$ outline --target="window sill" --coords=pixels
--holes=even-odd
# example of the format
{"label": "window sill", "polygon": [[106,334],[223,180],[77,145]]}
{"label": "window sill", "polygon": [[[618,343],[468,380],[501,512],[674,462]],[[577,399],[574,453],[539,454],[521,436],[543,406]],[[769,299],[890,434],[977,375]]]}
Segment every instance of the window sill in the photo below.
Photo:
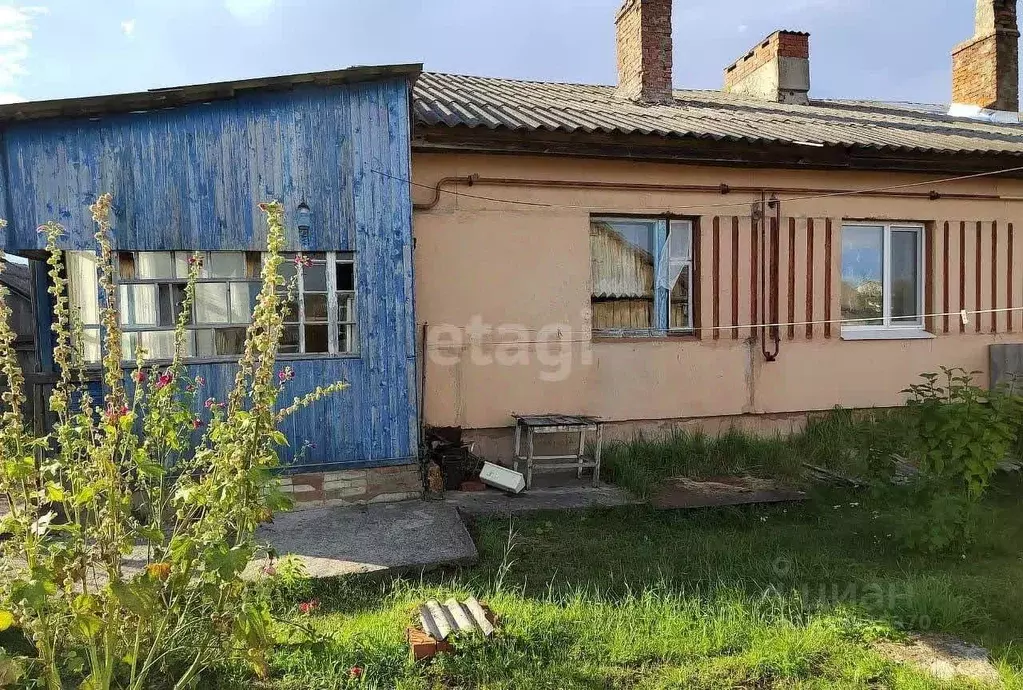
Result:
{"label": "window sill", "polygon": [[921,328],[894,328],[888,329],[880,328],[874,329],[846,328],[841,331],[841,339],[850,341],[873,340],[902,340],[935,339],[935,335]]}

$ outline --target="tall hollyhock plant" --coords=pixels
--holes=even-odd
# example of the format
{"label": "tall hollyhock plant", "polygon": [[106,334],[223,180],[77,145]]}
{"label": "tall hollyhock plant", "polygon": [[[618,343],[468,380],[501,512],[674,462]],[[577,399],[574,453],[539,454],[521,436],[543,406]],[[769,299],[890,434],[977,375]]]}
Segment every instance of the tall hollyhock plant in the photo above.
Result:
{"label": "tall hollyhock plant", "polygon": [[278,428],[284,417],[346,387],[342,382],[323,387],[282,407],[277,401],[288,381],[275,370],[287,298],[279,269],[284,241],[283,207],[278,203],[261,204],[268,227],[262,282],[232,390],[224,401],[205,398],[202,378],[189,376],[184,362],[187,327],[202,262],[197,254],[191,259],[185,300],[174,332],[175,354],[169,367],[151,366],[140,349],[126,387],[111,238],[111,196],[103,195],[91,206],[100,261],[103,399],[94,401],[86,385],[80,323],[70,304],[59,239],[64,229],[54,222],[39,228],[46,238],[55,332],[54,358],[60,372],[48,402],[56,421],[50,434],[33,435],[23,417],[24,378],[16,360],[6,291],[0,288],[0,489],[10,507],[0,526],[6,538],[0,545],[0,629],[18,628],[37,653],[22,659],[0,654],[0,682],[29,676],[51,690],[74,685],[97,690],[113,688],[191,687],[202,673],[227,660],[245,660],[258,675],[264,673],[271,620],[264,602],[244,580],[243,571],[256,552],[255,528],[289,503],[279,491],[273,473],[285,438]]}

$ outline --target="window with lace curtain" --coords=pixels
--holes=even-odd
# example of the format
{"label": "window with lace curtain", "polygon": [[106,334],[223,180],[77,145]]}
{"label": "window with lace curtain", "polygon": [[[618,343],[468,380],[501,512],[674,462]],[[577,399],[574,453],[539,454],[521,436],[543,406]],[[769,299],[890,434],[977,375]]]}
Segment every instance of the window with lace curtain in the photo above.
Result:
{"label": "window with lace curtain", "polygon": [[661,333],[687,333],[692,331],[692,222],[688,220],[657,218],[620,218],[599,217],[591,219],[590,238],[591,260],[591,302],[593,331],[599,335],[649,335]]}
{"label": "window with lace curtain", "polygon": [[[324,252],[298,255],[285,255],[281,270],[286,280],[296,288],[285,316],[285,330],[280,352],[286,355],[344,355],[356,352],[355,289],[355,265],[353,253]],[[118,252],[115,274],[124,359],[132,362],[139,347],[146,350],[148,359],[163,360],[173,358],[175,326],[183,304],[188,274],[188,262],[193,252]],[[262,254],[258,252],[210,252],[200,252],[203,261],[191,312],[187,317],[185,355],[192,359],[234,358],[243,351],[245,336],[261,285]],[[70,300],[82,324],[82,349],[87,361],[96,362],[101,358],[98,285],[98,258],[93,252],[67,252]]]}

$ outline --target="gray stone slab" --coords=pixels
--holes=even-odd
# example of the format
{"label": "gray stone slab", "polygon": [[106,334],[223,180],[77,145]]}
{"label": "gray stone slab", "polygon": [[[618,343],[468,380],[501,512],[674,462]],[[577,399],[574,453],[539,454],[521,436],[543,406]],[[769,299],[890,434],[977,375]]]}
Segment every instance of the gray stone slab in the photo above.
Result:
{"label": "gray stone slab", "polygon": [[578,510],[600,507],[612,507],[642,503],[622,489],[604,483],[594,488],[587,478],[584,485],[533,488],[513,496],[493,489],[481,492],[449,492],[445,494],[444,503],[457,509],[465,515],[474,517],[490,515],[516,515],[549,510]]}
{"label": "gray stone slab", "polygon": [[[474,563],[478,556],[476,548],[458,513],[452,506],[439,502],[410,501],[401,503],[347,507],[337,506],[276,515],[273,523],[260,528],[256,539],[270,543],[280,556],[292,554],[301,558],[309,576],[321,578],[372,572],[398,572]],[[253,563],[250,568],[258,568],[262,563]]]}

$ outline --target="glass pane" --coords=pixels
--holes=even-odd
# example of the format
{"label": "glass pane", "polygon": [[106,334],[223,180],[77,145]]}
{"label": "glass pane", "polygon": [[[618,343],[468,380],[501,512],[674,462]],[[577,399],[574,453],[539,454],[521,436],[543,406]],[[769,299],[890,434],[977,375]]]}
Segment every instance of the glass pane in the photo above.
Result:
{"label": "glass pane", "polygon": [[197,357],[211,357],[216,355],[214,344],[213,331],[208,329],[194,331],[195,351]]}
{"label": "glass pane", "polygon": [[299,326],[286,326],[280,343],[279,350],[282,353],[299,353]]}
{"label": "glass pane", "polygon": [[670,301],[669,316],[669,328],[676,329],[688,329],[692,327],[690,319],[690,266],[687,262],[681,268],[669,296]]}
{"label": "glass pane", "polygon": [[243,283],[234,283],[230,285],[231,307],[231,322],[239,324],[250,322],[255,303],[255,298],[259,291],[259,286],[255,284]]}
{"label": "glass pane", "polygon": [[653,242],[655,221],[605,221],[597,220],[591,223],[590,237],[593,325],[594,329],[648,329],[652,327],[654,290]]}
{"label": "glass pane", "polygon": [[842,274],[841,295],[842,319],[853,320],[848,325],[883,325],[883,242],[884,228],[879,226],[845,226],[842,230]]}
{"label": "glass pane", "polygon": [[354,304],[354,296],[347,294],[338,294],[337,298],[338,304],[338,321],[342,322],[355,321]]}
{"label": "glass pane", "polygon": [[69,279],[69,296],[71,306],[77,310],[80,319],[83,324],[99,325],[98,274],[99,257],[93,252],[66,252],[66,268]]}
{"label": "glass pane", "polygon": [[299,315],[298,304],[296,300],[284,300],[284,321],[288,323],[299,323]]}
{"label": "glass pane", "polygon": [[348,263],[336,263],[336,290],[355,290],[354,277],[354,264]]}
{"label": "glass pane", "polygon": [[[147,360],[158,359],[172,359],[174,354],[174,331],[146,331],[122,333],[122,360],[127,361],[135,361],[138,348],[144,349],[143,358]],[[191,355],[190,337],[186,341],[186,355]]]}
{"label": "glass pane", "polygon": [[305,308],[305,317],[306,321],[326,320],[328,311],[327,304],[327,294],[315,294],[304,296]]}
{"label": "glass pane", "polygon": [[121,324],[127,326],[159,325],[158,302],[158,286],[154,284],[137,285],[119,285],[118,306]]}
{"label": "glass pane", "polygon": [[347,354],[354,352],[356,343],[354,338],[355,330],[355,325],[339,325],[339,353]]}
{"label": "glass pane", "polygon": [[246,260],[244,252],[211,252],[209,256],[209,262],[206,268],[206,275],[210,278],[242,278],[246,277]]}
{"label": "glass pane", "polygon": [[[151,359],[169,359],[173,358],[174,352],[174,331],[154,331],[140,333],[141,346],[148,351],[147,357]],[[186,348],[186,354],[189,354],[189,348]]]}
{"label": "glass pane", "polygon": [[321,263],[306,267],[303,267],[303,290],[309,292],[323,292],[327,290],[326,281],[326,265]]}
{"label": "glass pane", "polygon": [[138,252],[136,262],[137,277],[140,279],[150,279],[175,278],[175,268],[173,258],[171,252]]}
{"label": "glass pane", "polygon": [[920,272],[919,262],[921,233],[917,230],[893,228],[891,232],[891,256],[890,281],[892,322],[898,324],[921,324],[920,285]]}
{"label": "glass pane", "polygon": [[174,253],[174,260],[176,277],[180,279],[187,279],[189,272],[189,260],[194,253],[190,252],[179,251]]}
{"label": "glass pane", "polygon": [[279,267],[279,274],[284,277],[285,281],[284,289],[286,289],[289,283],[295,278],[297,269],[296,265],[294,262],[294,255],[286,256],[286,257]]}
{"label": "glass pane", "polygon": [[83,354],[85,362],[98,362],[100,359],[100,328],[87,328],[82,331],[80,344]]}
{"label": "glass pane", "polygon": [[[170,285],[172,302],[171,306],[172,310],[172,324],[175,324],[180,316],[183,308],[186,295],[186,284],[177,283]],[[190,314],[186,323],[191,323],[192,319]]]}
{"label": "glass pane", "polygon": [[305,335],[305,353],[328,353],[328,326],[324,324],[322,325],[312,325],[306,326]]}
{"label": "glass pane", "polygon": [[226,283],[197,283],[195,297],[195,322],[201,324],[218,323],[229,323],[228,287]]}
{"label": "glass pane", "polygon": [[135,278],[135,264],[134,255],[130,252],[122,252],[118,254],[118,271],[119,277],[123,280],[131,280]]}
{"label": "glass pane", "polygon": [[691,257],[691,246],[692,224],[690,221],[671,221],[670,226],[668,253],[671,259],[678,260],[689,260]]}
{"label": "glass pane", "polygon": [[220,328],[214,330],[214,337],[216,353],[218,356],[227,355],[237,355],[243,353],[246,332],[246,328]]}

